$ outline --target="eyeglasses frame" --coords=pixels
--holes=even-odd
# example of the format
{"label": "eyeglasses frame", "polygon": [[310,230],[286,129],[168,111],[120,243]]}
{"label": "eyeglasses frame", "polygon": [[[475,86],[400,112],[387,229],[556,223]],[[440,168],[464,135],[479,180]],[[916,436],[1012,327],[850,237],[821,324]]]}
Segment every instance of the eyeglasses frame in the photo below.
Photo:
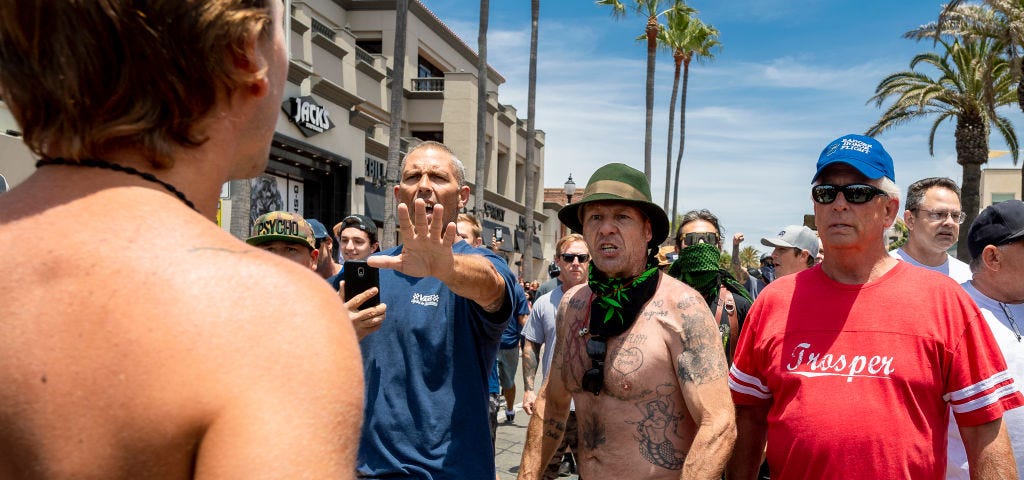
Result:
{"label": "eyeglasses frame", "polygon": [[[952,219],[955,223],[959,225],[963,224],[967,216],[966,212],[961,211],[957,212],[959,216],[953,217],[954,210],[939,211],[927,209],[920,207],[915,207],[912,211],[921,211],[926,212],[928,221],[939,222],[944,222],[948,218]],[[942,214],[941,218],[930,218],[933,216],[939,215]]]}

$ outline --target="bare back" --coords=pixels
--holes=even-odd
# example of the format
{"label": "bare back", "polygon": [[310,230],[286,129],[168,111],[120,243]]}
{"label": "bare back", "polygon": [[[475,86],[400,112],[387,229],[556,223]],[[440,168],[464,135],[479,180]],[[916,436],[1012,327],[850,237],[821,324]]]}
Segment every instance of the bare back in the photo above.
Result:
{"label": "bare back", "polygon": [[709,311],[695,291],[670,277],[662,275],[656,293],[646,305],[634,324],[622,334],[608,340],[604,374],[604,390],[597,396],[581,388],[582,376],[593,365],[586,352],[587,334],[579,334],[588,324],[592,294],[587,285],[575,290],[562,301],[559,328],[559,349],[564,358],[554,360],[561,368],[560,377],[575,402],[579,433],[579,466],[581,475],[594,480],[632,478],[659,479],[679,478],[699,429],[700,417],[711,410],[701,403],[709,398],[708,389],[717,396],[716,401],[729,398],[725,381],[727,369],[723,350]]}
{"label": "bare back", "polygon": [[352,478],[362,402],[362,384],[357,345],[341,304],[319,276],[244,244],[161,191],[128,187],[101,190],[79,198],[58,198],[60,189],[75,187],[32,179],[0,198],[0,257],[4,258],[6,275],[0,278],[0,452],[0,478],[45,479]]}

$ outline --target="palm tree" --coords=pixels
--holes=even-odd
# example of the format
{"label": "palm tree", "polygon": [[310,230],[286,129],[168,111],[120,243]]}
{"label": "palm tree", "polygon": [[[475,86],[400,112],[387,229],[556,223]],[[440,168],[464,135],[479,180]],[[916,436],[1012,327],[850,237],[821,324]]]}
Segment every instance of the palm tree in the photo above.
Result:
{"label": "palm tree", "polygon": [[396,12],[395,39],[393,57],[393,66],[390,90],[390,103],[389,148],[386,169],[384,233],[382,237],[378,239],[382,250],[395,245],[396,237],[396,199],[393,193],[394,187],[397,186],[400,173],[400,161],[402,110],[404,95],[404,75],[408,0],[397,0],[395,8]]}
{"label": "palm tree", "polygon": [[[907,33],[906,37],[920,40],[924,38],[934,39],[944,37],[983,37],[990,38],[1005,46],[1005,53],[1011,61],[1013,75],[1017,84],[1017,102],[1020,109],[1024,112],[1024,62],[1021,57],[1021,51],[1024,47],[1024,0],[984,0],[981,5],[963,4],[961,0],[953,0],[943,8],[938,20]],[[1021,174],[1021,188],[1024,193],[1024,172]],[[1013,164],[1017,164],[1015,158]]]}
{"label": "palm tree", "polygon": [[476,165],[474,203],[473,212],[478,219],[482,219],[488,169],[488,162],[486,146],[487,83],[488,79],[487,70],[487,35],[489,15],[489,0],[480,0],[480,13],[478,37],[477,85],[476,146]]}
{"label": "palm tree", "polygon": [[752,246],[745,246],[740,252],[740,263],[743,268],[756,268],[760,266],[760,260],[761,252]]}
{"label": "palm tree", "polygon": [[674,0],[668,8],[663,7],[667,0],[634,0],[629,7],[622,0],[597,0],[596,5],[612,7],[612,13],[615,18],[625,17],[627,9],[647,18],[645,33],[647,44],[646,99],[645,148],[645,160],[644,171],[649,184],[651,180],[651,161],[654,94],[655,63],[657,47],[657,38],[660,27],[658,21],[659,17],[673,11],[694,12],[681,0]]}
{"label": "palm tree", "polygon": [[526,156],[525,190],[525,218],[526,228],[522,264],[523,269],[522,278],[527,279],[533,279],[532,267],[533,259],[533,239],[536,233],[534,226],[534,212],[538,194],[535,182],[537,163],[535,156],[535,127],[538,33],[540,0],[531,0],[531,37],[528,84]]}
{"label": "palm tree", "polygon": [[[889,75],[880,82],[873,97],[869,101],[880,107],[887,98],[895,97],[893,104],[887,108],[880,119],[866,131],[866,135],[874,135],[918,117],[937,116],[929,135],[929,153],[933,155],[935,135],[940,124],[949,119],[956,119],[955,142],[958,162],[963,170],[961,202],[968,226],[978,214],[980,202],[980,166],[988,161],[990,125],[996,128],[1009,146],[1015,162],[1019,153],[1018,141],[1010,120],[996,113],[996,108],[1017,102],[1017,96],[1009,61],[997,54],[1004,46],[988,38],[966,39],[949,41],[940,39],[935,40],[946,50],[942,55],[932,52],[916,55],[910,64],[910,70]],[[963,260],[970,259],[965,240],[961,236],[956,255]],[[938,76],[932,77],[913,69],[921,64],[929,65],[938,71]]]}
{"label": "palm tree", "polygon": [[[666,26],[659,34],[659,42],[672,50],[675,63],[674,78],[669,113],[665,189],[665,210],[669,211],[669,189],[674,191],[671,213],[674,219],[677,205],[679,178],[685,138],[685,112],[690,62],[695,59],[699,61],[713,58],[713,52],[719,50],[721,45],[717,40],[719,33],[714,27],[705,24],[690,14],[677,11],[668,13]],[[671,163],[675,105],[681,70],[683,71],[683,85],[680,104],[680,142],[676,162],[675,179],[671,180]],[[670,231],[675,231],[674,223]]]}

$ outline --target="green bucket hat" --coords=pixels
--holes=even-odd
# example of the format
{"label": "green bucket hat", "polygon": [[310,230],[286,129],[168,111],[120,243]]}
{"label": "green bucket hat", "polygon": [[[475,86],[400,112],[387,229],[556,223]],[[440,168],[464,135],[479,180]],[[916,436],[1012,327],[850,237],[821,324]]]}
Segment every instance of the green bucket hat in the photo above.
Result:
{"label": "green bucket hat", "polygon": [[650,187],[645,175],[632,167],[619,163],[612,163],[600,167],[590,178],[580,200],[565,206],[558,212],[558,217],[561,222],[575,232],[582,233],[582,223],[580,217],[580,211],[584,204],[600,201],[609,201],[626,203],[638,208],[646,215],[652,226],[652,237],[648,244],[649,249],[663,242],[668,235],[669,223],[667,215],[661,207],[651,201]]}

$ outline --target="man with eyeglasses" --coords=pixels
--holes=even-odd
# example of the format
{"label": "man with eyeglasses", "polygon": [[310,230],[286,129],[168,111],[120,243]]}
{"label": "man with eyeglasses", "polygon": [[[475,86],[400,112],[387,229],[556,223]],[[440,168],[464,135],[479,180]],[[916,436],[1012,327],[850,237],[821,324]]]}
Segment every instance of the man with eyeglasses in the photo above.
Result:
{"label": "man with eyeglasses", "polygon": [[579,476],[588,480],[719,478],[732,448],[735,432],[733,408],[727,385],[727,364],[716,325],[704,301],[692,288],[658,271],[657,246],[668,236],[669,224],[665,211],[651,200],[649,183],[643,173],[623,164],[612,163],[599,168],[590,179],[581,199],[562,208],[558,219],[574,231],[582,232],[592,259],[587,283],[567,291],[558,308],[556,332],[558,336],[550,369],[531,418],[520,469],[520,479],[539,479],[563,437],[571,400],[575,404],[579,430]]}
{"label": "man with eyeglasses", "polygon": [[[522,369],[524,392],[522,408],[529,415],[533,415],[536,399],[535,379],[542,346],[544,347],[542,362],[542,378],[546,378],[550,369],[556,341],[556,313],[565,292],[574,287],[586,282],[590,257],[587,245],[583,237],[575,232],[561,238],[556,244],[556,254],[554,260],[558,268],[560,284],[550,292],[539,297],[535,302],[522,332],[525,341],[522,352]],[[578,435],[577,422],[574,408],[570,406],[562,443],[549,463],[543,478],[549,480],[559,476],[560,470],[569,472],[575,464],[571,453],[566,452],[567,447],[573,452],[578,451]]]}
{"label": "man with eyeglasses", "polygon": [[906,204],[903,218],[909,232],[906,244],[890,252],[892,256],[917,266],[936,271],[952,278],[959,284],[971,279],[971,270],[966,263],[951,256],[946,252],[957,243],[961,224],[967,216],[961,209],[960,188],[952,179],[941,177],[930,177],[915,182],[908,186]]}
{"label": "man with eyeglasses", "polygon": [[1004,412],[1024,404],[989,329],[971,298],[945,276],[890,258],[882,239],[900,210],[892,159],[875,138],[848,134],[830,143],[820,154],[811,192],[817,229],[828,254],[819,266],[777,279],[756,301],[741,337],[729,381],[736,407],[738,438],[728,471],[731,479],[754,479],[768,436],[767,457],[773,480],[820,478],[887,478],[942,479],[945,473],[946,434],[950,405],[968,449],[972,478],[1017,478],[1003,419]]}
{"label": "man with eyeglasses", "polygon": [[[967,237],[968,248],[972,257],[970,267],[973,273],[973,279],[965,282],[961,285],[979,307],[1008,365],[1008,370],[1017,384],[1024,380],[1024,265],[1024,201],[1010,200],[989,206],[981,212],[970,227]],[[1018,473],[1024,472],[1024,408],[1006,412],[1003,419],[1010,437]],[[949,437],[947,479],[969,479],[969,464],[963,443],[958,432],[951,428]]]}

